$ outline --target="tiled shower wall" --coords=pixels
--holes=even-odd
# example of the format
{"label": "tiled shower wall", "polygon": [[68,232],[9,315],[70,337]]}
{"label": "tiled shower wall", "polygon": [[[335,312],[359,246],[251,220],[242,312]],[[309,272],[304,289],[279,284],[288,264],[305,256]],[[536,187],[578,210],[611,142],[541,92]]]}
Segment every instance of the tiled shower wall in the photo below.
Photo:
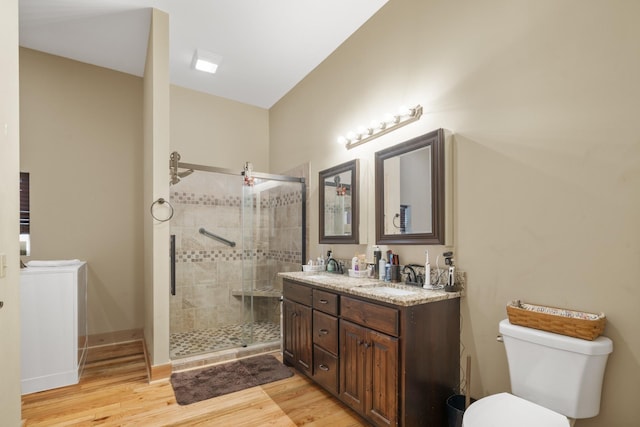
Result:
{"label": "tiled shower wall", "polygon": [[[171,202],[174,208],[174,216],[171,222],[171,233],[176,235],[176,296],[171,296],[170,317],[170,333],[215,328],[244,322],[241,295],[242,285],[243,228],[242,223],[242,177],[215,173],[197,171],[171,187]],[[278,271],[299,270],[301,261],[302,192],[300,183],[283,183],[268,190],[258,192],[259,185],[254,186],[253,209],[248,213],[253,225],[254,248],[246,255],[254,257],[253,267],[244,271],[247,277],[254,276],[253,289],[272,289],[281,290],[281,281],[275,279]],[[280,311],[279,299],[270,297],[253,297],[254,321],[279,323]],[[201,228],[237,243],[233,248],[202,235],[197,231]],[[245,303],[249,309],[250,299],[245,297]]]}

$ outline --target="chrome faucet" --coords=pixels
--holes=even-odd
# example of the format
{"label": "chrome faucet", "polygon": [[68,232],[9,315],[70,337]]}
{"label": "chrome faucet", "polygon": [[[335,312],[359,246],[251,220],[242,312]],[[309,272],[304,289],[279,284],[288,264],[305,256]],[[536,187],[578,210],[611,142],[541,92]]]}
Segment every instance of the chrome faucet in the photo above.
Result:
{"label": "chrome faucet", "polygon": [[403,267],[402,273],[407,275],[405,280],[405,284],[422,286],[424,279],[422,275],[417,273],[414,267],[421,267],[420,265],[414,264],[410,264]]}
{"label": "chrome faucet", "polygon": [[331,257],[331,254],[327,261],[327,271],[330,272],[338,274],[344,274],[344,267],[342,263]]}

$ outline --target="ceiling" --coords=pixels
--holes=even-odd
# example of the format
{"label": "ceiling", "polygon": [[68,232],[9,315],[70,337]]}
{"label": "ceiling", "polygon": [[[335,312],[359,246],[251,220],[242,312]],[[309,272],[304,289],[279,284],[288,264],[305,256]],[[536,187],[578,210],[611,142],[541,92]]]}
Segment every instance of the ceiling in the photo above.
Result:
{"label": "ceiling", "polygon": [[[168,12],[170,24],[170,79],[173,84],[263,108],[269,108],[288,92],[385,4],[389,0],[19,0],[20,28],[20,46],[139,76],[143,76],[150,20],[150,7]],[[216,74],[212,75],[190,68],[195,49],[202,49],[223,57]]]}

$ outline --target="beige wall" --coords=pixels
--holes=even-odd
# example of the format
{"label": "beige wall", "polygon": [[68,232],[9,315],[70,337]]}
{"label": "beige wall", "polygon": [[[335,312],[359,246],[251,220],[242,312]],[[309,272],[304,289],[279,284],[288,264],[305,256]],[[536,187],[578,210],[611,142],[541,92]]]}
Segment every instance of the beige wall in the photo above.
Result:
{"label": "beige wall", "polygon": [[88,262],[89,272],[88,311],[89,333],[94,334],[139,328],[143,326],[142,295],[143,270],[142,265],[142,79],[133,76],[26,49],[20,49],[20,85],[21,171],[30,172],[32,256],[24,259],[64,259],[79,258]]}
{"label": "beige wall", "polygon": [[[473,355],[472,396],[477,397],[510,389],[504,347],[495,340],[498,322],[506,316],[505,303],[514,298],[545,304],[606,313],[609,322],[605,333],[615,341],[606,373],[601,413],[597,418],[577,422],[578,426],[631,426],[637,423],[635,398],[640,394],[640,310],[636,307],[640,297],[640,192],[640,123],[636,117],[640,108],[640,57],[638,53],[640,3],[624,1],[597,2],[567,1],[514,2],[510,1],[457,2],[417,0],[393,0],[270,111],[270,160],[272,170],[311,161],[311,246],[317,245],[317,171],[356,157],[372,166],[373,152],[442,126],[455,133],[455,249],[457,265],[467,272],[468,296],[462,300],[464,353]],[[423,104],[426,113],[418,122],[347,152],[333,143],[337,136],[394,108],[418,103]],[[396,247],[406,262],[421,262],[425,247]],[[339,256],[352,256],[355,249],[370,250],[368,246],[333,247]],[[371,217],[374,197],[371,193],[367,213]]]}
{"label": "beige wall", "polygon": [[246,161],[252,162],[255,171],[269,172],[269,159],[268,110],[218,97],[171,85],[171,150],[180,152],[182,162],[225,168],[240,172]]}
{"label": "beige wall", "polygon": [[18,0],[9,0],[0,2],[0,89],[0,254],[6,255],[6,272],[0,275],[0,300],[4,304],[0,309],[0,358],[1,362],[0,369],[0,425],[7,426],[19,426],[21,421],[20,404],[20,322],[19,277],[18,215],[19,209],[19,119]]}

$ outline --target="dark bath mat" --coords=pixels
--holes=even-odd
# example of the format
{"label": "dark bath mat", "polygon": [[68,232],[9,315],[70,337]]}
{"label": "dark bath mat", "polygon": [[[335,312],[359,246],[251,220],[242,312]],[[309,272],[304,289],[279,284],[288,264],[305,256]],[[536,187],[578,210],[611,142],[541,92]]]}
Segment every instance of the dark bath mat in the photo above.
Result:
{"label": "dark bath mat", "polygon": [[171,381],[178,405],[186,405],[237,391],[287,378],[293,375],[291,370],[271,355],[262,355],[201,369],[175,373],[171,375]]}

